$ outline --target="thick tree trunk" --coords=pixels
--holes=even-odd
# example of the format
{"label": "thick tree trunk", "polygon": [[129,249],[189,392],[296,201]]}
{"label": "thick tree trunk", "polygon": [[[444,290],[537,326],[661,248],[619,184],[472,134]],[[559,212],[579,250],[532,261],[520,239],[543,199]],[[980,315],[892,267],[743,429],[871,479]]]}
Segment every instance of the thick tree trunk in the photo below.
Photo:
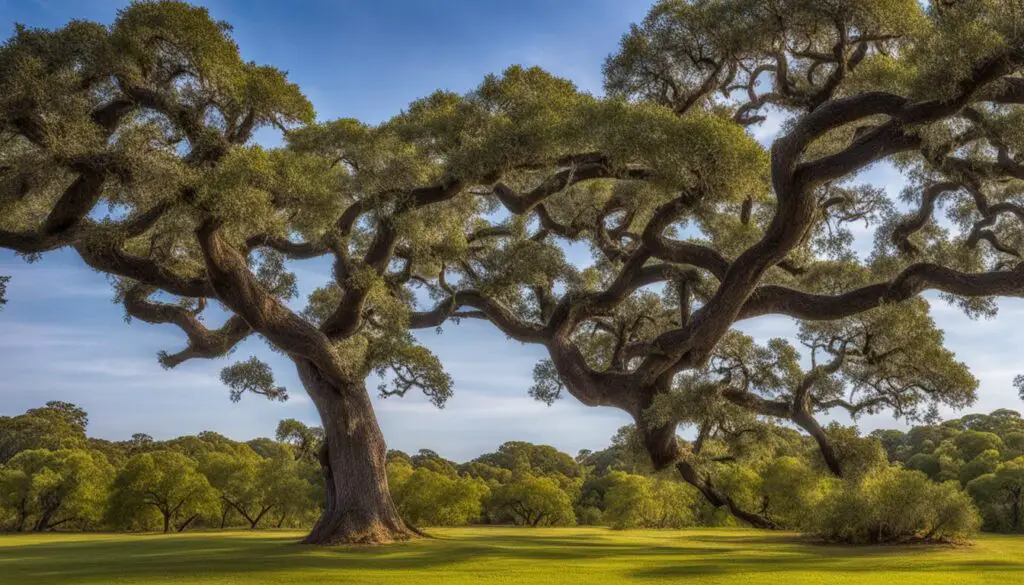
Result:
{"label": "thick tree trunk", "polygon": [[318,409],[324,429],[325,441],[320,453],[320,460],[325,482],[325,506],[320,518],[303,542],[307,544],[327,545],[347,543],[380,544],[409,539],[414,534],[403,522],[389,492],[386,473],[386,446],[375,416],[369,396],[363,382],[342,388],[334,386],[325,379],[315,365],[307,360],[297,359],[298,372],[304,386]]}
{"label": "thick tree trunk", "polygon": [[171,516],[168,512],[163,512],[163,533],[170,533],[170,522]]}
{"label": "thick tree trunk", "polygon": [[826,431],[810,413],[805,410],[797,410],[792,414],[792,419],[798,426],[804,430],[816,441],[820,452],[828,468],[833,475],[842,478],[842,469],[840,459],[836,452]]}

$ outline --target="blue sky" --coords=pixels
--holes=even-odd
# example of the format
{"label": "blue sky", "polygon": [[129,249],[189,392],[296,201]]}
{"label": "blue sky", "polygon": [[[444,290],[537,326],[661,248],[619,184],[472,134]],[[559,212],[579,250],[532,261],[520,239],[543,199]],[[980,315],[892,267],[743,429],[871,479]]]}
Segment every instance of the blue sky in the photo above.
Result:
{"label": "blue sky", "polygon": [[[601,64],[631,22],[641,19],[649,6],[648,0],[521,0],[517,2],[468,2],[460,0],[306,0],[287,2],[218,0],[205,3],[216,18],[229,21],[245,58],[286,69],[313,102],[321,120],[344,116],[376,123],[395,114],[411,101],[440,88],[466,92],[487,75],[514,63],[539,65],[592,91],[600,92]],[[155,362],[156,351],[181,349],[184,339],[173,327],[124,322],[121,308],[111,302],[110,284],[67,252],[52,253],[32,266],[0,250],[0,273],[13,276],[8,292],[9,304],[0,314],[0,414],[15,414],[54,398],[75,402],[90,412],[92,434],[117,440],[142,431],[163,438],[210,429],[240,439],[271,435],[278,419],[292,417],[316,424],[317,418],[289,363],[254,339],[242,344],[232,358],[256,355],[274,365],[278,381],[292,389],[292,399],[283,405],[249,396],[233,405],[217,376],[229,360],[193,361],[166,372]],[[411,451],[428,447],[459,461],[490,450],[506,440],[526,440],[551,444],[569,452],[602,446],[627,417],[611,409],[588,409],[568,398],[549,408],[526,397],[533,364],[544,355],[540,349],[511,342],[483,323],[465,323],[419,336],[443,361],[456,383],[456,394],[441,412],[419,396],[377,401],[377,412],[390,447]],[[951,308],[936,303],[936,318],[947,333],[949,344],[982,381],[976,412],[1021,405],[1012,386],[1019,348],[1024,346],[1024,332],[1014,325],[1024,317],[1024,302],[1006,302],[998,319],[973,323]],[[111,0],[0,0],[0,23],[53,27],[77,17],[109,22],[123,2]],[[322,262],[310,261],[295,266],[304,293],[325,282],[330,274]],[[744,329],[762,338],[790,334],[795,328],[785,319],[769,318],[745,324]],[[897,175],[883,167],[864,177],[897,193],[901,187]],[[864,429],[899,425],[886,415],[859,421]],[[769,124],[757,133],[767,138],[777,125]]]}

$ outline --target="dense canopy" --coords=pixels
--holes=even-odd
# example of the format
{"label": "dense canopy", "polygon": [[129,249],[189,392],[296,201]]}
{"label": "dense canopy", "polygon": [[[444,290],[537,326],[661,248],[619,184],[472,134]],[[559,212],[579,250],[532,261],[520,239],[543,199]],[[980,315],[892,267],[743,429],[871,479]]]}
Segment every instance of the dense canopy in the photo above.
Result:
{"label": "dense canopy", "polygon": [[[363,382],[370,373],[385,374],[384,396],[420,389],[440,407],[453,386],[438,359],[409,332],[464,318],[486,319],[514,340],[544,345],[551,359],[537,366],[534,396],[550,402],[565,391],[589,406],[615,406],[631,415],[656,469],[673,466],[711,502],[760,527],[773,525],[715,486],[699,441],[687,449],[675,437],[679,423],[697,423],[700,436],[725,433],[744,417],[786,417],[814,435],[834,474],[843,475],[843,459],[813,414],[839,406],[854,414],[889,409],[912,420],[926,417],[938,403],[961,407],[973,401],[976,381],[946,348],[920,294],[933,289],[974,317],[994,314],[996,297],[1023,295],[1020,115],[1024,101],[1024,14],[1015,0],[920,3],[915,0],[661,0],[605,63],[607,97],[592,96],[537,68],[510,67],[466,94],[436,91],[382,124],[316,120],[311,104],[280,70],[243,61],[225,23],[213,21],[204,9],[173,1],[132,3],[108,26],[76,20],[55,31],[19,27],[0,53],[0,244],[30,258],[69,246],[92,268],[113,276],[128,317],[177,325],[189,337],[186,349],[159,356],[165,366],[224,355],[254,333],[291,359],[323,419],[325,439],[319,455],[328,488],[324,514],[309,542],[384,542],[409,535],[387,490],[384,444]],[[334,259],[331,279],[299,313],[285,305],[298,291],[287,261],[323,256]],[[735,331],[737,321],[779,314],[800,320],[804,357],[782,339],[759,344]],[[225,369],[222,377],[236,399],[246,392],[286,399],[266,365],[254,359]],[[902,201],[893,201],[880,186],[857,183],[861,171],[886,160],[910,181]],[[751,132],[770,115],[783,119],[781,134],[766,148]],[[252,139],[263,126],[281,130],[285,146],[267,149]],[[566,244],[579,242],[594,252],[589,267],[568,262]],[[213,300],[231,315],[216,329],[200,318]],[[857,250],[854,223],[875,234],[871,252]]]}

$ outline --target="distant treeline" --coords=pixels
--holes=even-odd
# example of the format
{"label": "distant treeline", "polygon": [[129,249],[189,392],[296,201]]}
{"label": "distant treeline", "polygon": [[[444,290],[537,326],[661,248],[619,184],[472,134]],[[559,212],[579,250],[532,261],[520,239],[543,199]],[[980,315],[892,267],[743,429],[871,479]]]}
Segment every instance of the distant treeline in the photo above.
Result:
{"label": "distant treeline", "polygon": [[[51,402],[13,417],[0,417],[0,527],[12,531],[85,530],[181,531],[190,528],[226,528],[307,527],[319,514],[323,489],[318,457],[322,431],[291,419],[280,422],[275,437],[238,442],[211,431],[160,442],[140,433],[123,442],[87,437],[88,414],[71,403]],[[812,439],[789,428],[768,423],[702,438],[700,465],[713,472],[717,486],[743,508],[758,510],[780,527],[802,530],[835,540],[862,542],[966,538],[981,522],[985,531],[1020,532],[1024,486],[1024,421],[1016,411],[1000,410],[902,430],[881,430],[861,437],[853,427],[830,426],[827,430],[843,456],[847,473],[842,481],[829,474]],[[487,524],[538,526],[590,524],[624,528],[670,528],[733,525],[739,521],[670,472],[654,473],[632,427],[622,427],[603,451],[582,451],[574,457],[549,446],[513,441],[466,463],[455,463],[426,448],[412,455],[399,451],[388,451],[388,483],[402,516],[418,527]]]}

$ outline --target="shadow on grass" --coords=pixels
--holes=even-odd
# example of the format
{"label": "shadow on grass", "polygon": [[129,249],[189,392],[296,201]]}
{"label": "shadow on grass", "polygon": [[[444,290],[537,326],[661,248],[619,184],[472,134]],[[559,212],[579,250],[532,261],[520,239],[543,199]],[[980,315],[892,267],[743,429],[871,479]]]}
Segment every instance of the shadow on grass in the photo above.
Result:
{"label": "shadow on grass", "polygon": [[388,571],[440,571],[463,563],[483,572],[538,566],[536,562],[552,562],[552,573],[560,566],[600,566],[610,574],[644,581],[693,576],[725,576],[731,574],[800,571],[857,574],[886,568],[901,571],[971,570],[997,571],[1021,571],[1024,566],[1016,562],[980,558],[975,562],[946,558],[934,547],[816,547],[789,535],[699,533],[645,533],[635,538],[629,533],[549,531],[535,535],[526,530],[477,530],[468,535],[457,534],[383,547],[351,547],[321,548],[298,545],[294,535],[195,534],[177,537],[129,536],[118,538],[52,540],[23,544],[0,540],[0,574],[14,577],[9,583],[99,583],[134,579],[144,582],[154,579],[185,578],[190,582],[221,577],[243,578],[260,572],[269,577],[283,572],[330,571],[343,581],[345,575],[381,575]]}

